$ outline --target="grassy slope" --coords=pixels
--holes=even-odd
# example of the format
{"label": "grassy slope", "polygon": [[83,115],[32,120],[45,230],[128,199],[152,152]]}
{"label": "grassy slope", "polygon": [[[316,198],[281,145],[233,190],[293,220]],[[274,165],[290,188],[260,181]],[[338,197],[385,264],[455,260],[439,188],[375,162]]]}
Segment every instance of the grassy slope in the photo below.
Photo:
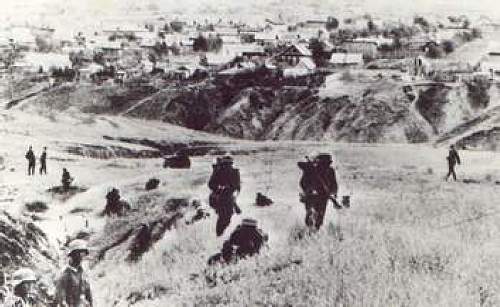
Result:
{"label": "grassy slope", "polygon": [[[261,256],[224,269],[206,269],[205,260],[222,245],[222,240],[216,240],[213,231],[215,218],[188,227],[184,226],[166,237],[135,266],[117,264],[111,259],[95,268],[96,288],[101,290],[97,299],[103,305],[119,302],[118,306],[127,306],[126,299],[131,293],[141,293],[157,299],[139,302],[136,306],[202,306],[219,304],[234,306],[313,306],[331,306],[337,304],[352,306],[372,305],[377,306],[477,306],[481,299],[493,306],[500,303],[495,295],[498,291],[498,273],[489,269],[498,266],[498,240],[495,235],[500,225],[495,217],[482,216],[496,211],[494,199],[496,186],[492,181],[500,176],[486,161],[492,161],[494,154],[475,152],[463,152],[465,164],[458,174],[471,179],[480,180],[481,184],[446,183],[441,180],[445,168],[444,151],[423,147],[397,146],[373,147],[337,145],[325,147],[335,151],[342,188],[341,194],[353,194],[353,208],[339,213],[328,212],[326,228],[316,236],[299,241],[290,240],[292,235],[302,223],[303,211],[297,200],[297,184],[299,173],[294,164],[305,153],[303,145],[259,157],[238,157],[237,161],[242,171],[244,187],[240,200],[245,216],[256,216],[271,237],[270,248]],[[255,209],[251,205],[255,191],[262,188],[263,175],[257,169],[263,162],[261,158],[273,156],[275,166],[274,185],[271,195],[277,203],[269,209]],[[202,159],[197,166],[206,170],[207,174],[198,176],[206,179],[209,169],[209,160]],[[215,278],[218,287],[211,287],[205,277]],[[203,187],[198,187],[194,194],[203,194]],[[290,264],[297,260],[303,261],[301,265]],[[238,216],[230,228],[237,224]]]}
{"label": "grassy slope", "polygon": [[[246,144],[242,147],[280,147],[273,151],[235,157],[242,173],[243,191],[238,200],[245,213],[233,219],[231,230],[242,217],[256,217],[270,236],[269,249],[260,256],[223,269],[212,270],[205,267],[206,259],[220,248],[223,240],[214,238],[215,216],[190,226],[179,225],[178,229],[169,233],[136,265],[126,264],[112,257],[94,267],[91,272],[93,286],[98,306],[128,306],[127,298],[144,296],[152,298],[138,301],[134,306],[203,306],[210,305],[253,306],[257,305],[330,306],[337,304],[352,306],[475,306],[482,300],[491,306],[499,305],[498,272],[491,269],[498,267],[499,240],[497,235],[500,225],[497,218],[487,214],[496,213],[496,180],[500,180],[499,161],[495,153],[467,151],[462,153],[464,164],[459,170],[459,176],[480,181],[476,184],[443,182],[446,151],[425,146],[393,145],[361,145],[304,143]],[[0,155],[4,157],[3,184],[13,191],[11,209],[27,201],[45,200],[50,208],[40,225],[54,239],[62,239],[65,233],[78,230],[83,225],[80,217],[68,213],[73,209],[84,207],[92,210],[87,216],[97,238],[106,221],[94,215],[102,209],[107,186],[116,186],[123,190],[122,194],[134,207],[147,192],[141,190],[147,178],[156,176],[164,183],[156,193],[158,202],[181,195],[201,198],[205,203],[209,193],[204,184],[209,176],[212,157],[195,158],[191,171],[167,171],[159,169],[160,161],[120,159],[102,160],[89,159],[68,155],[59,140],[102,144],[101,135],[169,138],[173,140],[200,139],[208,136],[164,125],[119,118],[95,117],[91,123],[59,113],[55,120],[41,116],[11,112],[2,114],[2,134]],[[292,234],[301,228],[304,212],[298,200],[298,181],[300,173],[295,164],[311,149],[334,151],[341,186],[341,195],[352,194],[353,208],[338,213],[329,208],[326,225],[318,235],[298,241],[291,240]],[[36,150],[45,143],[49,145],[51,157],[70,160],[49,160],[49,177],[26,178],[20,175],[24,167],[23,151],[31,142]],[[58,183],[62,165],[69,168],[76,177],[78,184],[88,187],[88,191],[63,202],[48,195],[44,189]],[[267,178],[262,171],[266,160],[273,160],[273,187],[269,195],[277,202],[272,208],[258,209],[251,205],[257,191],[262,191]],[[217,282],[218,287],[211,287],[206,276]],[[290,264],[299,260],[302,264]]]}

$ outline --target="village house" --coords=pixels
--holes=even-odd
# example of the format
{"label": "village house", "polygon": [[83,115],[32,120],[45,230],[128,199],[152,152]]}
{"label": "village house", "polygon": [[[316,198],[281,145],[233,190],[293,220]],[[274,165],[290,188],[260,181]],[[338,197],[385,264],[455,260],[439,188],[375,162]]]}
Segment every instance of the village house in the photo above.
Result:
{"label": "village house", "polygon": [[26,52],[22,55],[24,56],[16,62],[16,66],[20,68],[25,72],[36,73],[41,71],[45,73],[49,72],[55,69],[60,69],[71,68],[72,64],[67,54],[51,53]]}
{"label": "village house", "polygon": [[336,52],[332,53],[330,58],[329,63],[332,67],[354,67],[363,65],[363,54],[359,53],[347,53]]}
{"label": "village house", "polygon": [[362,54],[364,58],[375,59],[378,55],[378,44],[374,42],[364,41],[346,41],[341,44],[340,47],[345,50],[349,53],[358,53]]}
{"label": "village house", "polygon": [[239,62],[232,67],[227,69],[222,70],[216,73],[218,78],[231,77],[238,75],[249,73],[255,71],[256,67],[255,63],[249,62]]}
{"label": "village house", "polygon": [[8,34],[8,38],[12,40],[16,45],[22,49],[27,50],[35,50],[36,48],[36,41],[35,37],[30,29],[26,27],[13,27],[9,29]]}
{"label": "village house", "polygon": [[83,81],[87,81],[87,82],[91,81],[92,74],[93,75],[103,71],[105,68],[101,65],[94,63],[89,63],[91,64],[82,67],[78,69],[77,76],[78,76],[78,80]]}
{"label": "village house", "polygon": [[261,33],[256,33],[254,38],[256,43],[257,43],[263,46],[268,45],[275,46],[279,42],[280,38],[279,34],[274,32],[259,32]]}
{"label": "village house", "polygon": [[284,63],[288,63],[289,65],[294,66],[298,64],[302,58],[308,58],[312,57],[312,53],[305,44],[294,44],[287,47],[281,52],[274,57],[276,61]]}
{"label": "village house", "polygon": [[479,63],[480,71],[484,72],[489,74],[490,79],[498,79],[500,75],[500,44],[491,44],[488,48],[488,55],[484,57],[482,61]]}
{"label": "village house", "polygon": [[316,29],[325,28],[326,26],[326,20],[314,20],[310,19],[312,20],[308,20],[303,23],[303,27],[312,28]]}
{"label": "village house", "polygon": [[311,58],[306,57],[302,57],[297,64],[293,67],[283,69],[283,76],[286,77],[298,77],[307,76],[313,74],[316,70],[316,66],[314,62]]}

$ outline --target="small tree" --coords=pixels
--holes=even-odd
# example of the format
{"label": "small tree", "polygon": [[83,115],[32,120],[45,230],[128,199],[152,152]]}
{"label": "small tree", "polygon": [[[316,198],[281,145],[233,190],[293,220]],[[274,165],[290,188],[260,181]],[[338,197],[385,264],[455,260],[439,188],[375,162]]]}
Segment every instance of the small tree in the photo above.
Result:
{"label": "small tree", "polygon": [[443,52],[442,48],[433,44],[427,47],[427,56],[430,58],[437,59],[442,57],[443,56]]}
{"label": "small tree", "polygon": [[455,43],[452,41],[450,40],[446,40],[442,42],[442,47],[444,52],[448,54],[453,52],[455,49]]}
{"label": "small tree", "polygon": [[325,56],[324,45],[317,39],[311,39],[310,43],[309,44],[309,49],[311,50],[313,61],[315,62],[316,66],[321,67],[326,65],[326,60]]}
{"label": "small tree", "polygon": [[207,52],[209,48],[209,44],[207,39],[202,35],[201,34],[196,38],[195,39],[193,45],[193,50],[196,51],[202,51]]}
{"label": "small tree", "polygon": [[482,37],[482,33],[480,29],[476,28],[473,28],[472,31],[472,37],[476,39],[476,38],[480,38]]}
{"label": "small tree", "polygon": [[368,31],[372,33],[377,31],[377,27],[373,21],[373,20],[369,19],[371,20],[368,20],[367,25]]}

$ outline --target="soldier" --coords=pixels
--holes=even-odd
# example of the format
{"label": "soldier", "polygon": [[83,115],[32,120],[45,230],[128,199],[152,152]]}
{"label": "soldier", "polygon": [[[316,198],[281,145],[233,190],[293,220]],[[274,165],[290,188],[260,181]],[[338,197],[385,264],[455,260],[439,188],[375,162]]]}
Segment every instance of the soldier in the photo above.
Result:
{"label": "soldier", "polygon": [[47,147],[45,147],[44,146],[43,151],[40,157],[40,167],[39,171],[40,175],[45,174],[46,176],[47,172],[46,162],[47,156]]}
{"label": "soldier", "polygon": [[303,191],[301,195],[301,202],[305,203],[306,213],[305,223],[309,227],[313,227],[318,231],[323,223],[325,213],[328,200],[332,200],[333,204],[338,209],[342,208],[338,204],[336,200],[338,188],[334,169],[331,167],[332,159],[330,154],[318,154],[313,161],[299,162],[298,165],[303,171],[303,175],[300,181],[300,185]]}
{"label": "soldier", "polygon": [[233,167],[233,159],[229,156],[225,156],[217,159],[216,164],[213,165],[213,172],[209,180],[208,185],[211,191],[210,198],[210,206],[215,209],[218,216],[216,227],[216,232],[217,236],[221,236],[226,228],[230,224],[231,218],[234,212],[240,215],[241,211],[237,205],[234,193],[239,193],[241,189],[240,176],[239,170]]}
{"label": "soldier", "polygon": [[26,153],[25,157],[28,161],[28,175],[34,175],[35,171],[36,159],[35,155],[32,149],[32,146],[29,146],[29,150]]}
{"label": "soldier", "polygon": [[259,253],[261,249],[268,240],[268,235],[264,233],[261,229],[257,228],[257,221],[254,219],[247,219],[242,219],[242,222],[233,232],[228,240],[224,242],[222,252],[214,255],[209,259],[208,264],[211,265],[218,263],[225,263],[252,256]]}
{"label": "soldier", "polygon": [[106,204],[105,208],[103,212],[103,215],[109,216],[116,215],[121,216],[125,215],[127,211],[131,209],[130,205],[125,201],[121,199],[120,192],[117,188],[112,188],[106,195]]}
{"label": "soldier", "polygon": [[454,146],[455,145],[451,145],[449,151],[447,158],[448,164],[448,173],[446,177],[446,182],[450,176],[451,175],[452,175],[455,182],[457,179],[455,169],[456,164],[461,164],[460,158],[457,151]]}
{"label": "soldier", "polygon": [[68,191],[71,184],[73,180],[69,172],[66,168],[63,168],[62,179],[61,178],[62,186],[64,191]]}
{"label": "soldier", "polygon": [[69,264],[56,283],[56,307],[93,307],[93,302],[90,285],[88,281],[81,265],[84,257],[89,254],[89,250],[85,241],[79,239],[75,239],[69,244],[68,249]]}
{"label": "soldier", "polygon": [[39,306],[37,302],[38,300],[36,297],[34,287],[37,279],[34,273],[31,269],[27,268],[22,268],[13,273],[12,280],[13,293],[12,293],[6,297],[5,302],[2,306],[11,307],[30,307]]}

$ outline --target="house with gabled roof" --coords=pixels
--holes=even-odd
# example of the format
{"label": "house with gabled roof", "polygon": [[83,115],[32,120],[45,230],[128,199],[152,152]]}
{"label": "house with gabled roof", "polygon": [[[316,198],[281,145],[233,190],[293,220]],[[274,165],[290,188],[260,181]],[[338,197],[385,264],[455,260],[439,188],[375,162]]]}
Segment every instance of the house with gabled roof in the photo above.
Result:
{"label": "house with gabled roof", "polygon": [[285,48],[284,50],[274,57],[278,62],[283,62],[287,63],[292,66],[293,66],[297,65],[302,58],[308,58],[312,57],[312,53],[305,44],[294,44]]}

